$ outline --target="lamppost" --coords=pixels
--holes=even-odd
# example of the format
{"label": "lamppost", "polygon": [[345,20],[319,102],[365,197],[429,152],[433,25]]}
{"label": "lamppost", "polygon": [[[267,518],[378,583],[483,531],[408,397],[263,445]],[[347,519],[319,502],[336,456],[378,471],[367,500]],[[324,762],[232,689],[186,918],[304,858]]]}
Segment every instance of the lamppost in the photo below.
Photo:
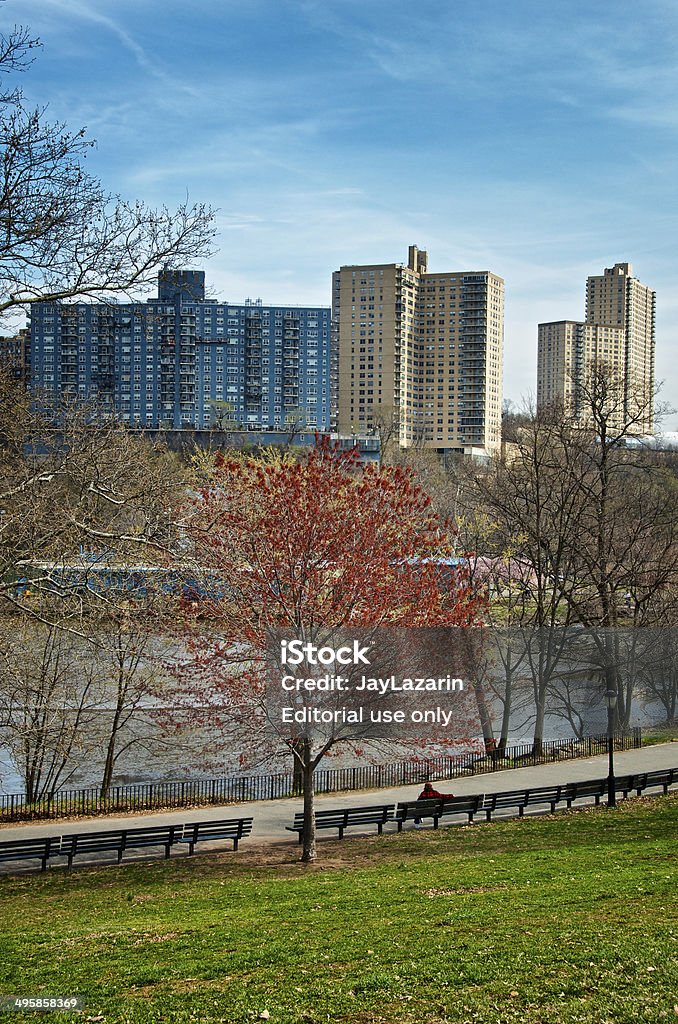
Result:
{"label": "lamppost", "polygon": [[616,794],[614,768],[614,733],[615,711],[617,703],[617,693],[616,689],[607,689],[606,694],[608,716],[608,807],[616,807]]}

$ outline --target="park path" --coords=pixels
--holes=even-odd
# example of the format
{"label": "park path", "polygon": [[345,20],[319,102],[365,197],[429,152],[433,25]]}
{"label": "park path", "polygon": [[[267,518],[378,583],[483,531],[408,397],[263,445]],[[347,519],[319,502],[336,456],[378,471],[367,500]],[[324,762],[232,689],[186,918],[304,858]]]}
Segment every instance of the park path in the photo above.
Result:
{"label": "park path", "polygon": [[[295,813],[302,810],[301,798],[286,798],[273,801],[251,801],[246,803],[183,809],[138,815],[99,816],[91,819],[60,819],[34,824],[9,824],[1,826],[0,835],[4,839],[30,838],[47,833],[57,834],[132,827],[136,824],[157,825],[245,816],[254,816],[252,836],[243,842],[248,846],[297,843],[296,834],[286,831],[285,826],[291,824]],[[436,782],[435,787],[441,792],[463,795],[486,793],[545,785],[555,785],[607,776],[607,754],[592,757],[561,761]],[[615,753],[615,775],[678,767],[678,740]],[[344,792],[318,795],[316,801],[317,809],[388,803],[417,798],[421,784],[393,788]],[[361,835],[360,829],[351,829],[349,835]],[[373,825],[365,832],[374,833]],[[0,869],[12,869],[3,864]]]}

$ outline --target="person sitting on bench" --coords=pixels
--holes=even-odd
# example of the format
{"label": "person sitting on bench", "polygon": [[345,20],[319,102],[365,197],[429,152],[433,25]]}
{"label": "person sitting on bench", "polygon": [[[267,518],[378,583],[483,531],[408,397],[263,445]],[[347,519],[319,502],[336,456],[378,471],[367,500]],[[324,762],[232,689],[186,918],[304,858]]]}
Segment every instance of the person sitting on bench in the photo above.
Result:
{"label": "person sitting on bench", "polygon": [[[440,799],[444,800],[453,798],[455,794],[443,794],[435,790],[431,782],[427,781],[417,799],[421,800]],[[416,828],[421,827],[421,818],[414,818],[414,827]]]}

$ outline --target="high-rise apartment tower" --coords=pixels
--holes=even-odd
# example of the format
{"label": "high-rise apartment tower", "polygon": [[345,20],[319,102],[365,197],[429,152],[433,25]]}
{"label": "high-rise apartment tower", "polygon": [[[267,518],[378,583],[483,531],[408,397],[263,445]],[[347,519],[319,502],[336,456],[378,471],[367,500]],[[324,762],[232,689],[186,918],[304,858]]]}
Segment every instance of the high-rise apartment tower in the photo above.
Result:
{"label": "high-rise apartment tower", "polygon": [[584,420],[585,414],[581,397],[581,382],[594,364],[607,367],[624,392],[613,419],[615,425],[632,422],[632,433],[650,433],[653,428],[653,414],[655,334],[655,291],[634,278],[631,263],[617,263],[601,275],[588,277],[586,287],[586,322],[564,321],[538,324],[538,365],[537,406],[560,405],[568,413]]}
{"label": "high-rise apartment tower", "polygon": [[333,274],[333,318],[337,356],[337,416],[339,433],[370,433],[389,420],[394,427],[402,447],[428,447],[442,453],[452,451],[497,450],[501,437],[504,301],[504,280],[489,271],[429,273],[426,252],[410,245],[408,264],[345,265]]}

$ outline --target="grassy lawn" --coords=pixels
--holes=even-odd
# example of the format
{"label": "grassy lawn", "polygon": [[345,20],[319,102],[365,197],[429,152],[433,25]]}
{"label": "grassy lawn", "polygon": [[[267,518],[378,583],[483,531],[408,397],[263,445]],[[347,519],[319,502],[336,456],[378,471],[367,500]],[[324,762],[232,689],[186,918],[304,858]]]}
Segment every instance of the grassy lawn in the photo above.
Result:
{"label": "grassy lawn", "polygon": [[[613,812],[605,808],[496,824],[320,843],[322,862],[309,868],[291,860],[292,850],[254,851],[117,866],[0,879],[0,993],[27,996],[80,994],[87,1000],[83,1019],[105,1022],[244,1022],[262,1020],[283,1024],[414,1022],[462,1024],[535,1024],[678,1021],[676,838],[678,834],[678,796],[626,802]],[[26,1020],[22,1013],[6,1012],[1,1020]],[[67,1019],[53,1012],[50,1021]]]}
{"label": "grassy lawn", "polygon": [[678,740],[678,723],[671,723],[647,728],[643,730],[642,737],[642,746],[659,744],[668,742]]}

